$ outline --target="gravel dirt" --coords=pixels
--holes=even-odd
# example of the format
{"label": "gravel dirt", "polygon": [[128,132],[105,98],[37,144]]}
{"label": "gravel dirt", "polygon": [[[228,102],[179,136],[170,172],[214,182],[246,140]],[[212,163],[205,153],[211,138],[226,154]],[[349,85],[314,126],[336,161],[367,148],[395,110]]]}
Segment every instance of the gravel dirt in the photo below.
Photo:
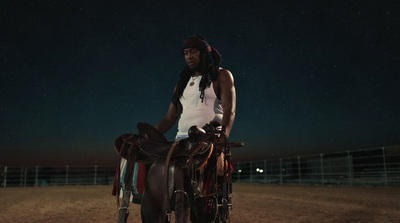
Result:
{"label": "gravel dirt", "polygon": [[[235,183],[233,187],[233,211],[230,222],[237,223],[270,222],[366,222],[382,223],[387,222],[400,222],[400,188],[384,187],[329,187],[307,186],[292,186],[249,184],[241,184]],[[49,223],[69,222],[73,223],[80,222],[117,222],[117,214],[116,198],[111,195],[112,186],[72,186],[70,187],[5,188],[0,188],[0,222]],[[141,222],[140,215],[140,205],[131,204],[128,222]]]}

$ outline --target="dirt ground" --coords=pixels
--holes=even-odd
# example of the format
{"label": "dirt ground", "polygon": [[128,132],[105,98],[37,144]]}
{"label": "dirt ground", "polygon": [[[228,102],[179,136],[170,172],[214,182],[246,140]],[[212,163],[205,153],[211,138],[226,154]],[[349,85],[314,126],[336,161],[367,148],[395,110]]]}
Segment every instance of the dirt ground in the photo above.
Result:
{"label": "dirt ground", "polygon": [[[400,188],[373,188],[339,187],[290,186],[247,184],[233,184],[233,211],[230,222],[237,223],[272,222],[367,222],[400,222]],[[49,223],[69,222],[73,223],[80,222],[117,222],[117,209],[115,196],[111,196],[111,186],[76,186],[74,187],[49,187],[27,188],[0,188],[0,222]],[[139,205],[131,204],[130,209],[131,213],[128,222],[141,222]]]}

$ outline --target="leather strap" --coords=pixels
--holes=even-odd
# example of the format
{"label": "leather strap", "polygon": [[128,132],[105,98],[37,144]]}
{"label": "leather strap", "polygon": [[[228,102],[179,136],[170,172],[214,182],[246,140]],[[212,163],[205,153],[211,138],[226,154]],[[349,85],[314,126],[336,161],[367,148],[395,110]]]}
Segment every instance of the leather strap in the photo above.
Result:
{"label": "leather strap", "polygon": [[175,141],[169,150],[165,163],[164,171],[165,175],[164,180],[164,190],[166,193],[164,203],[165,201],[166,212],[170,214],[171,210],[170,200],[168,188],[169,168],[169,163],[173,152],[175,148],[179,143],[179,141]]}
{"label": "leather strap", "polygon": [[129,149],[129,153],[127,162],[127,166],[125,175],[124,184],[123,183],[124,190],[121,207],[119,207],[119,210],[118,223],[126,223],[129,215],[129,211],[128,209],[130,201],[130,198],[132,195],[133,175],[135,171],[135,164],[137,155],[136,151],[132,150],[134,145],[132,143]]}

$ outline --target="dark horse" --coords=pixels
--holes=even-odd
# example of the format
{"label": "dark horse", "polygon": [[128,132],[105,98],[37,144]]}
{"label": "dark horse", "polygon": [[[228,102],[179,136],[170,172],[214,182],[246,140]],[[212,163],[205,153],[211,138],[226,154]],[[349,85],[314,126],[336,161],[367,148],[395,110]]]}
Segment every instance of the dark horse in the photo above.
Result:
{"label": "dark horse", "polygon": [[[221,125],[217,122],[212,122],[200,128],[194,125],[189,129],[188,138],[174,142],[168,142],[165,137],[152,126],[146,123],[137,123],[138,134],[126,134],[119,137],[115,143],[115,147],[120,156],[127,159],[127,168],[123,186],[125,187],[122,205],[119,210],[119,217],[118,222],[126,222],[128,215],[129,197],[131,196],[132,178],[135,162],[150,163],[151,167],[148,172],[143,197],[141,203],[141,209],[142,221],[146,223],[162,223],[170,221],[172,210],[175,214],[175,222],[187,223],[192,222],[229,222],[229,216],[231,208],[231,182],[230,175],[231,171],[229,147],[243,146],[243,143],[226,143],[226,137],[218,130]],[[222,176],[217,176],[217,157],[224,152],[223,172]]]}

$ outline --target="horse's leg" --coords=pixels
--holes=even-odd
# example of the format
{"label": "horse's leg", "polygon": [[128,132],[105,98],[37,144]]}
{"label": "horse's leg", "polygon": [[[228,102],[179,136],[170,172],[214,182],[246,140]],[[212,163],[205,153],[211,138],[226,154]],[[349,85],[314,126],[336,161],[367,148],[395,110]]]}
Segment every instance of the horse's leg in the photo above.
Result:
{"label": "horse's leg", "polygon": [[161,182],[164,177],[164,160],[159,160],[151,165],[145,184],[145,189],[143,195],[141,209],[141,215],[143,223],[164,223],[166,219],[165,210],[163,207],[164,200],[166,192],[163,187]]}
{"label": "horse's leg", "polygon": [[185,191],[184,180],[184,171],[182,167],[175,166],[175,186],[176,190],[175,199],[175,222],[178,223],[189,223],[190,221],[190,213],[189,200],[187,192]]}

